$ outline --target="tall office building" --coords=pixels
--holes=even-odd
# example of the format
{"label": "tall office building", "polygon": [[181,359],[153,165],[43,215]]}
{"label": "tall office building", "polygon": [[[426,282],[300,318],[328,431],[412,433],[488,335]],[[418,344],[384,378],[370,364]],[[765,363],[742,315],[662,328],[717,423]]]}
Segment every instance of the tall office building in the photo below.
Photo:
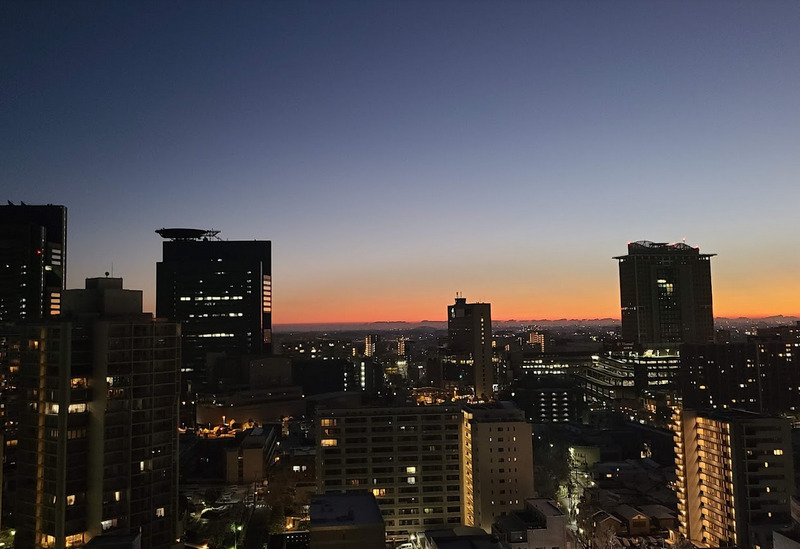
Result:
{"label": "tall office building", "polygon": [[18,369],[16,348],[18,340],[18,323],[45,320],[60,314],[62,292],[65,288],[67,208],[59,205],[17,205],[10,203],[0,207],[0,446],[0,454],[3,469],[2,482],[3,515],[8,519],[16,489],[15,480],[18,416]]}
{"label": "tall office building", "polygon": [[162,229],[155,232],[167,240],[163,243],[163,260],[157,264],[156,315],[182,324],[182,366],[186,379],[195,384],[191,392],[215,389],[204,387],[209,355],[235,356],[272,354],[272,324],[271,241],[224,241],[216,239],[217,231],[190,229]]}
{"label": "tall office building", "polygon": [[177,496],[177,417],[179,345],[180,327],[174,323],[153,320],[151,314],[142,313],[142,291],[124,290],[120,278],[87,279],[85,290],[65,290],[61,318],[55,321],[27,324],[21,328],[19,349],[20,387],[26,403],[20,414],[18,477],[16,505],[16,547],[22,549],[79,547],[101,533],[140,533],[142,549],[165,549],[174,545],[178,521]]}
{"label": "tall office building", "polygon": [[794,491],[794,479],[790,423],[786,419],[761,415],[740,410],[701,412],[685,410],[675,413],[676,464],[679,523],[681,534],[695,545],[701,547],[735,547],[753,549],[771,547],[772,531],[791,522],[790,501]]}
{"label": "tall office building", "polygon": [[490,533],[493,522],[499,516],[523,509],[526,499],[535,497],[533,473],[532,430],[530,423],[525,420],[524,412],[509,402],[496,402],[489,404],[464,407],[461,430],[462,434],[461,465],[462,469],[462,517],[465,525],[479,527]]}
{"label": "tall office building", "polygon": [[628,255],[613,258],[619,262],[622,327],[622,336],[625,341],[648,346],[660,346],[685,342],[702,343],[713,341],[714,336],[710,258],[716,254],[701,254],[699,250],[683,243],[668,244],[640,241],[628,243]]}
{"label": "tall office building", "polygon": [[61,293],[65,287],[67,211],[65,206],[51,205],[12,205],[0,206],[0,323],[28,320],[37,320],[59,314],[60,310]]}
{"label": "tall office building", "polygon": [[471,381],[474,387],[476,397],[490,399],[494,391],[495,377],[495,370],[493,360],[492,341],[491,305],[487,303],[467,303],[464,297],[456,297],[454,305],[448,306],[447,316],[448,320],[448,353],[456,363],[463,363],[471,366]]}

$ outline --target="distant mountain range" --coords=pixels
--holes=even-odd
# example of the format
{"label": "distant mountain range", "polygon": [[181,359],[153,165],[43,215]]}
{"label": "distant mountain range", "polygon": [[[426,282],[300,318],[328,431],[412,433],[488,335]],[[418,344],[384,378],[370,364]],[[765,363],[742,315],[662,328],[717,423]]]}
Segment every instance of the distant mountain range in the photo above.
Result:
{"label": "distant mountain range", "polygon": [[[277,332],[361,331],[406,331],[424,328],[442,330],[447,328],[447,322],[442,320],[422,320],[417,322],[397,321],[377,321],[365,323],[309,323],[277,324],[272,327]],[[571,319],[563,319],[497,320],[492,321],[493,329],[508,329],[513,327],[530,326],[548,327],[565,326],[596,326],[619,325],[621,320],[613,318]],[[779,315],[757,318],[741,317],[733,318],[719,317],[715,318],[716,327],[749,326],[772,326],[784,324],[791,324],[800,321],[800,317]]]}

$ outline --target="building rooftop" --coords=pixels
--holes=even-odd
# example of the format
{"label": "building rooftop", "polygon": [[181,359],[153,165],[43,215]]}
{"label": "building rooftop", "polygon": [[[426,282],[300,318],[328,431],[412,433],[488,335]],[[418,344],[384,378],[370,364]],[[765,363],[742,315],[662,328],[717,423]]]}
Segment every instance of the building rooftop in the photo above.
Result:
{"label": "building rooftop", "polygon": [[314,495],[310,507],[310,528],[317,528],[349,526],[361,526],[369,524],[383,524],[383,519],[375,497],[369,492],[354,491],[342,493]]}
{"label": "building rooftop", "polygon": [[[659,243],[645,240],[628,243],[628,255],[635,255],[662,254],[689,255],[705,258],[709,258],[717,254],[700,254],[699,247],[693,247],[688,245],[684,242],[672,243]],[[627,256],[618,256],[613,259],[622,259]]]}

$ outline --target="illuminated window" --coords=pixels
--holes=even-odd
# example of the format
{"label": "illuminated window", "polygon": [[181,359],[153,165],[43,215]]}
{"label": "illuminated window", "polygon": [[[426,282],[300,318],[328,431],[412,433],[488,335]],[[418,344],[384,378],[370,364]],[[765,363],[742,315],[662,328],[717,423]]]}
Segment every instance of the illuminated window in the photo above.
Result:
{"label": "illuminated window", "polygon": [[121,492],[119,491],[117,491],[114,493],[115,501],[117,501],[117,502],[121,500]]}
{"label": "illuminated window", "polygon": [[783,450],[781,449],[775,449],[773,452],[774,455],[783,455]]}
{"label": "illuminated window", "polygon": [[336,426],[338,424],[337,423],[336,419],[324,418],[326,419],[321,419],[321,426],[326,427]]}
{"label": "illuminated window", "polygon": [[322,439],[321,444],[324,447],[334,447],[338,445],[338,440],[336,439]]}
{"label": "illuminated window", "polygon": [[412,474],[416,474],[416,467],[414,466],[409,466],[407,467],[406,468],[406,472]]}
{"label": "illuminated window", "polygon": [[384,496],[386,492],[385,488],[374,488],[372,491],[373,495],[376,497]]}
{"label": "illuminated window", "polygon": [[75,496],[74,494],[72,495],[67,495],[66,498],[66,502],[67,506],[69,506],[74,505],[75,501]]}
{"label": "illuminated window", "polygon": [[165,516],[165,508],[161,507],[159,508],[157,508],[155,512],[156,516],[156,517],[161,518]]}

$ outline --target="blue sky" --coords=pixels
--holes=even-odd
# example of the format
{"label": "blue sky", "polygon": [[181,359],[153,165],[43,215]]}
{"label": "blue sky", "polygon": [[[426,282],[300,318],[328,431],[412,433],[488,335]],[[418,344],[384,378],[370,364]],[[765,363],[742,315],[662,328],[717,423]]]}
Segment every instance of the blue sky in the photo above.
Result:
{"label": "blue sky", "polygon": [[712,254],[716,315],[800,314],[797,247],[800,158],[800,6],[797,2],[577,1],[419,1],[397,2],[5,2],[0,9],[0,180],[6,200],[69,206],[69,287],[113,268],[129,287],[145,289],[145,302],[152,304],[160,240],[153,230],[166,226],[216,228],[224,239],[272,239],[276,322],[441,319],[455,292],[492,303],[496,318],[543,318],[619,316],[616,262],[630,240],[678,241],[682,238]]}

